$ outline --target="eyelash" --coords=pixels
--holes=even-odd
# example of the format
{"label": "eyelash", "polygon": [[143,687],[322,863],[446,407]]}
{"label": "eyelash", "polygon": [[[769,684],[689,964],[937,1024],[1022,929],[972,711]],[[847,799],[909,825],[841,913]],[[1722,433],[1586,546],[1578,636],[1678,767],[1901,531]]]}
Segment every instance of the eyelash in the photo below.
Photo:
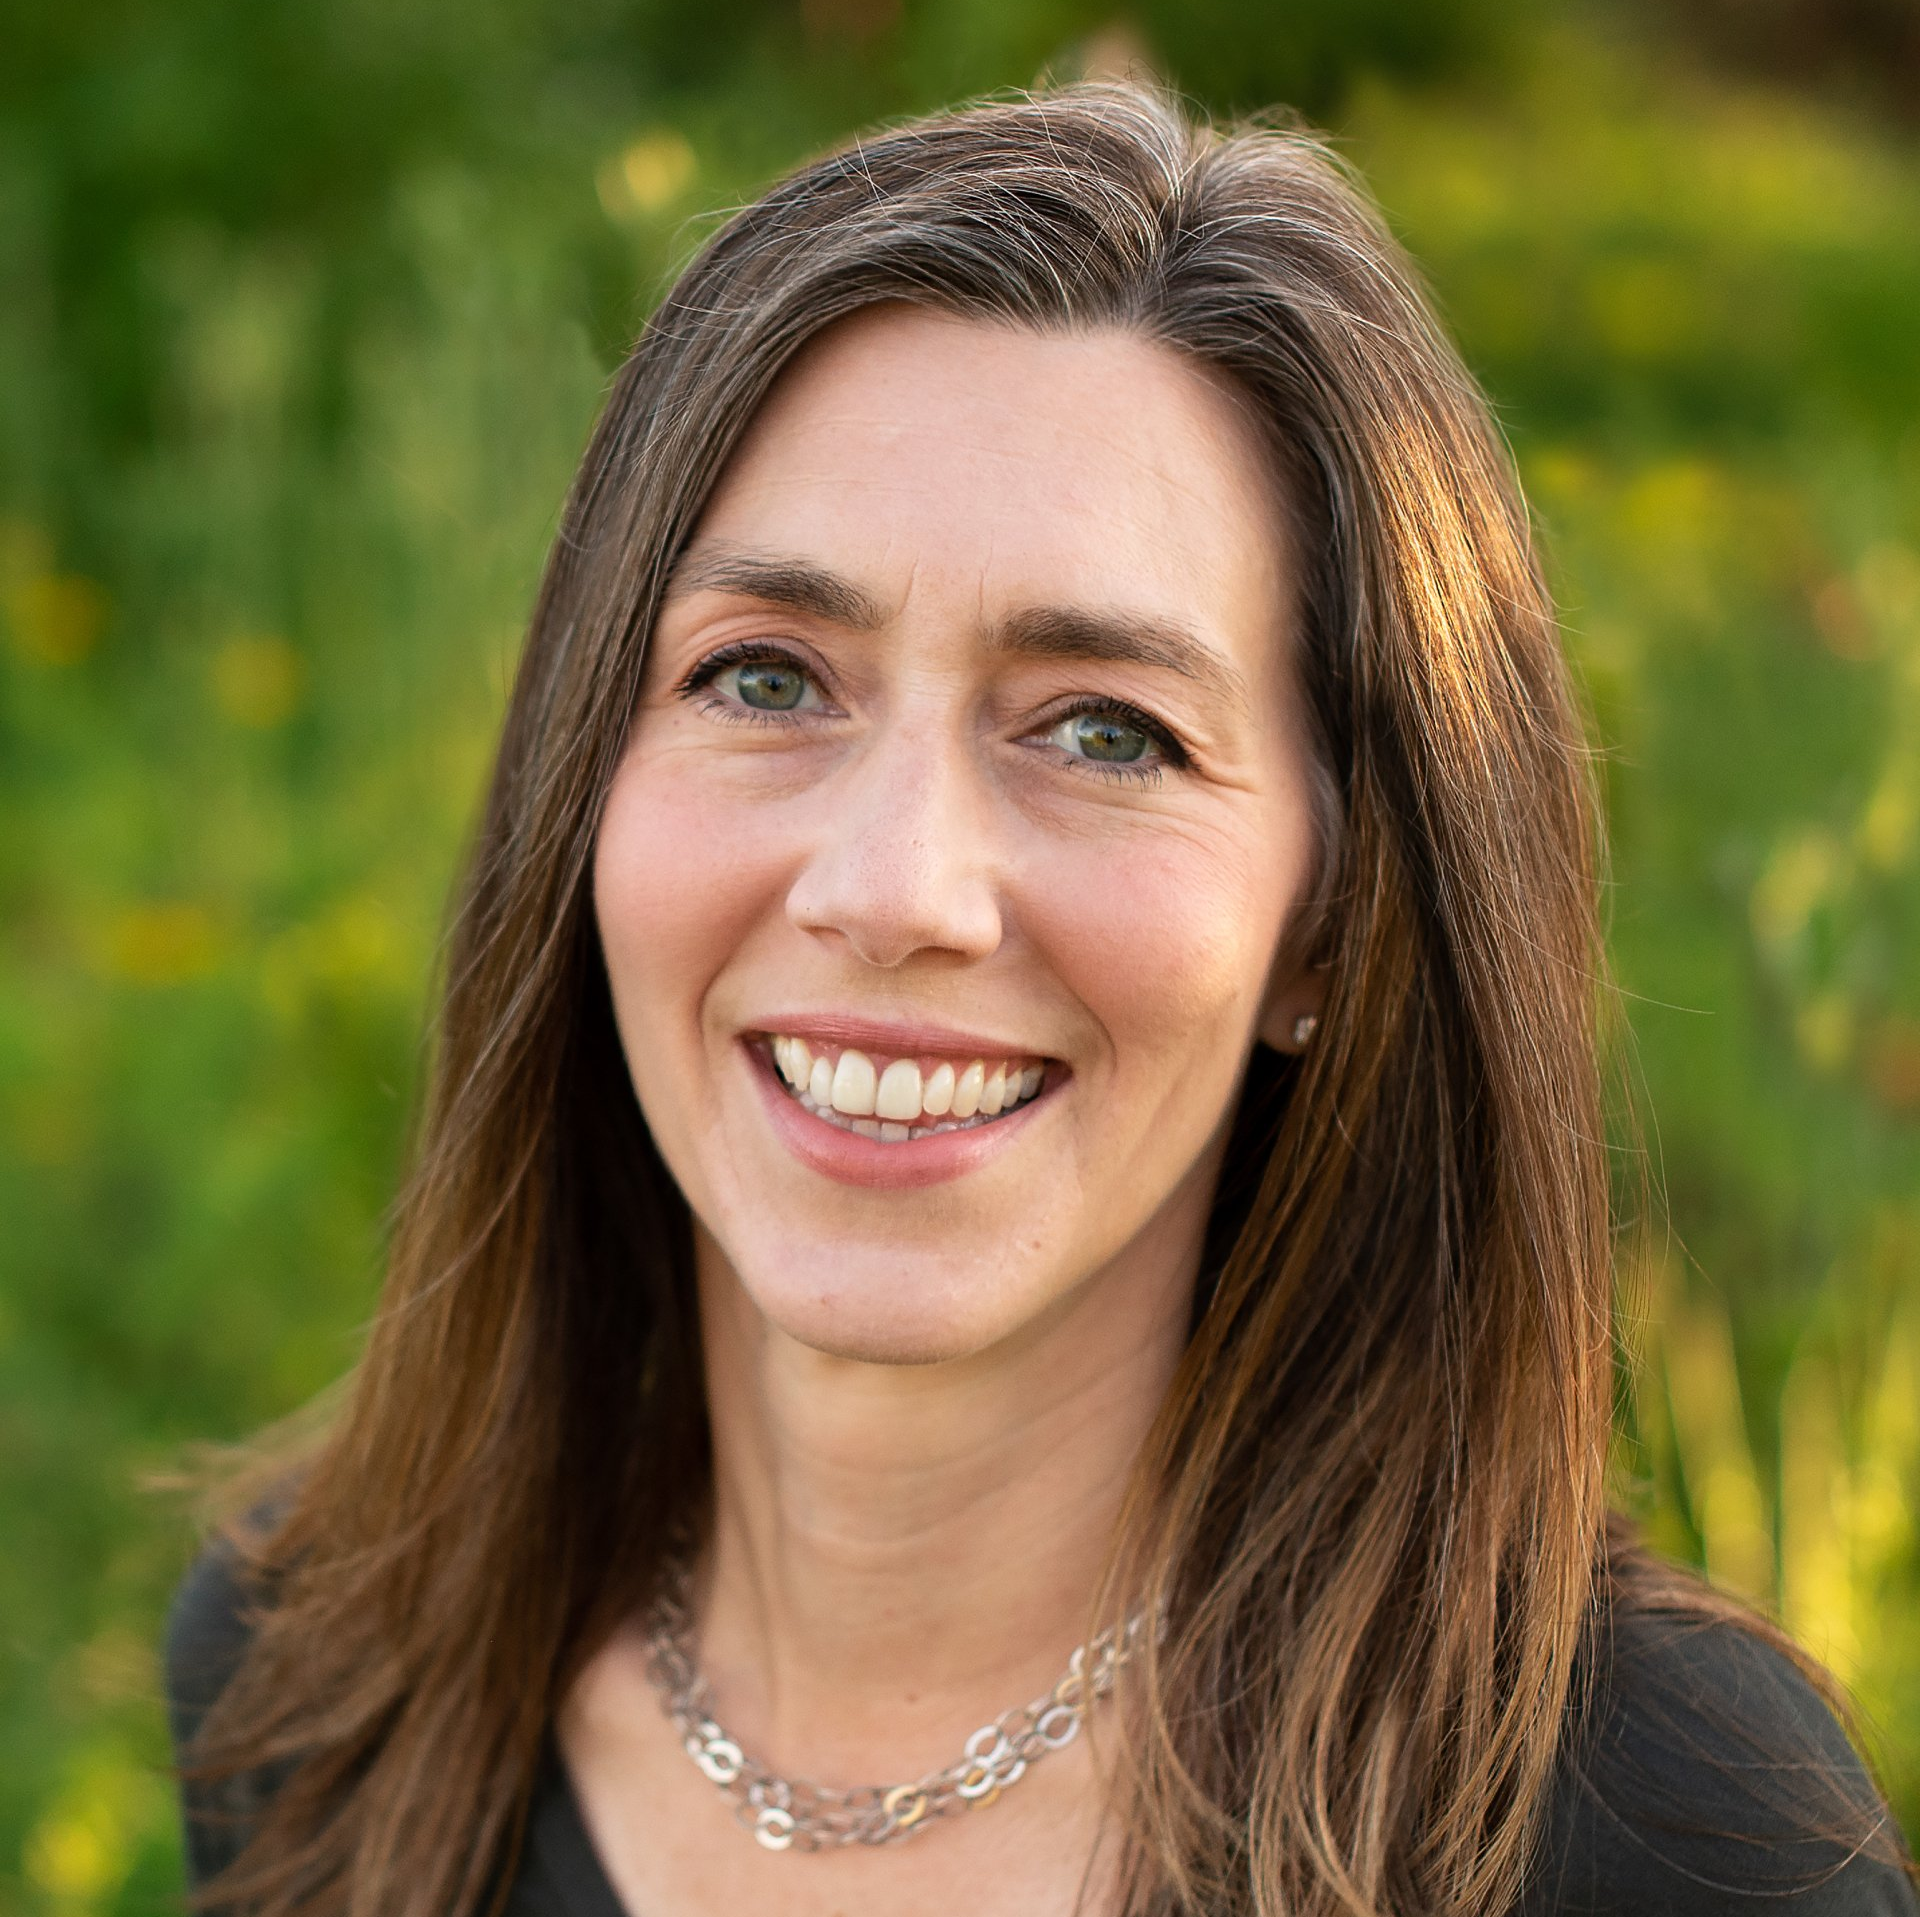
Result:
{"label": "eyelash", "polygon": [[[1131,703],[1113,696],[1082,695],[1051,714],[1037,730],[1049,731],[1083,714],[1116,715],[1148,737],[1163,758],[1150,765],[1092,761],[1063,751],[1059,754],[1081,773],[1119,783],[1157,785],[1169,765],[1178,771],[1191,765],[1191,756],[1163,721]],[[820,674],[804,657],[785,649],[750,640],[722,646],[699,661],[675,688],[678,697],[692,699],[728,669],[746,664],[773,663],[798,669],[820,686]],[[788,725],[800,722],[800,714],[751,708],[715,695],[701,702],[701,709],[733,723]]]}
{"label": "eyelash", "polygon": [[1049,732],[1071,719],[1084,715],[1116,715],[1145,735],[1162,756],[1160,760],[1146,765],[1091,760],[1062,751],[1062,755],[1075,770],[1120,784],[1157,785],[1169,766],[1179,771],[1191,764],[1190,755],[1162,720],[1127,701],[1105,695],[1082,695],[1048,716],[1043,728]]}
{"label": "eyelash", "polygon": [[[819,671],[800,654],[750,639],[725,645],[700,660],[676,687],[677,696],[690,699],[710,686],[715,679],[730,668],[750,664],[771,663],[795,668],[825,692]],[[801,714],[753,708],[715,695],[702,701],[699,709],[734,723],[786,725],[800,722]]]}

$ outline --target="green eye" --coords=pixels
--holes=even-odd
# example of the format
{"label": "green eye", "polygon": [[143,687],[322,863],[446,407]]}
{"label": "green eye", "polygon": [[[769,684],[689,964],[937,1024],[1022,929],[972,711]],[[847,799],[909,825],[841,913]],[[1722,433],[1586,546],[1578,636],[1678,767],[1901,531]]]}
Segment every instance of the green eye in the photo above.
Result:
{"label": "green eye", "polygon": [[801,706],[809,690],[809,683],[805,674],[792,664],[770,659],[745,663],[721,675],[721,682],[733,681],[731,688],[742,704],[757,709],[771,711],[791,711]]}
{"label": "green eye", "polygon": [[1153,741],[1143,729],[1114,712],[1081,712],[1061,722],[1050,734],[1053,743],[1076,755],[1095,762],[1121,764],[1137,762],[1153,751]]}

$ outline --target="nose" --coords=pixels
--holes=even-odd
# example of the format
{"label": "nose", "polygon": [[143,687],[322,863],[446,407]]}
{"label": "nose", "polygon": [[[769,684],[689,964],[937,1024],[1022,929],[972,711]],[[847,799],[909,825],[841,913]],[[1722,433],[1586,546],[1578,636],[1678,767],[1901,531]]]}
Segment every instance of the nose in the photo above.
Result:
{"label": "nose", "polygon": [[842,940],[866,964],[893,969],[918,954],[941,953],[970,960],[985,957],[998,947],[1003,934],[990,799],[962,743],[931,744],[926,730],[903,723],[894,737],[877,739],[820,794],[822,813],[816,837],[787,897],[789,921],[809,933]]}

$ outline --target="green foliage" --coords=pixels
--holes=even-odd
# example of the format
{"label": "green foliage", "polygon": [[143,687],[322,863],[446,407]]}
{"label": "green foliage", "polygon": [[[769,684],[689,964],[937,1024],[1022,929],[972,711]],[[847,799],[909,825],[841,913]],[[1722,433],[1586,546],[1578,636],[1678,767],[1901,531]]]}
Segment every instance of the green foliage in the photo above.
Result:
{"label": "green foliage", "polygon": [[1920,1819],[1920,1544],[1911,1515],[1920,1481],[1920,499],[1920,168],[1909,148],[1811,106],[1682,75],[1657,80],[1643,62],[1572,35],[1543,42],[1524,77],[1492,98],[1462,91],[1362,93],[1347,129],[1501,407],[1556,569],[1570,639],[1594,708],[1613,837],[1612,943],[1653,1178],[1669,1211],[1626,1249],[1621,1490],[1664,1544],[1780,1615],[1855,1688],[1907,1828]]}
{"label": "green foliage", "polygon": [[97,0],[11,19],[0,89],[0,1498],[0,1912],[151,1909],[178,1871],[151,1647],[187,1546],[178,1510],[139,1488],[194,1440],[236,1436],[302,1402],[348,1363],[377,1282],[382,1214],[398,1176],[445,891],[472,810],[541,553],[609,366],[708,209],[855,125],[970,91],[1147,56],[1217,103],[1289,100],[1331,117],[1423,263],[1508,426],[1546,532],[1595,715],[1615,836],[1614,947],[1671,1225],[1631,1252],[1621,1483],[1668,1544],[1784,1613],[1854,1684],[1880,1730],[1900,1811],[1920,1819],[1920,1417],[1920,426],[1920,161],[1896,134],[1706,74],[1593,26],[1526,27],[1518,4],[1143,4],[1117,19],[1086,0],[571,1]]}

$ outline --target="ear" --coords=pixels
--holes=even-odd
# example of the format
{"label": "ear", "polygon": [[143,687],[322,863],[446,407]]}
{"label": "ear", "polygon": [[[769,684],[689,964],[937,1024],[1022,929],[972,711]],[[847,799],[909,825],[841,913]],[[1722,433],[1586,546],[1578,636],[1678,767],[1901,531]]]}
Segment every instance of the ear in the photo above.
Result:
{"label": "ear", "polygon": [[1297,965],[1270,980],[1257,1029],[1257,1037],[1275,1051],[1295,1056],[1304,1051],[1311,1038],[1311,1027],[1305,1036],[1298,1034],[1301,1020],[1318,1020],[1325,1001],[1330,969],[1323,964]]}

